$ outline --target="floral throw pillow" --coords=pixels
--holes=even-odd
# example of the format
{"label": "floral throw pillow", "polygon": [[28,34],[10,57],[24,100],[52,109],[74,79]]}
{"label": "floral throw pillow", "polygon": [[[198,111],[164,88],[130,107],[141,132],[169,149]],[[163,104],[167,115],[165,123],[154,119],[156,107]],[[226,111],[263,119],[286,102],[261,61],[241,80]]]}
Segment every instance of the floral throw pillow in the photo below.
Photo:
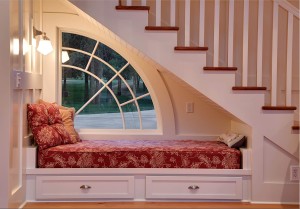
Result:
{"label": "floral throw pillow", "polygon": [[63,144],[62,139],[62,138],[56,130],[50,125],[45,124],[40,126],[34,127],[32,128],[32,132],[35,140],[41,150],[46,149],[50,147],[52,147]]}
{"label": "floral throw pillow", "polygon": [[46,124],[48,124],[48,115],[46,107],[43,105],[33,104],[29,104],[27,107],[27,115],[29,127],[32,129],[34,127],[40,126]]}
{"label": "floral throw pillow", "polygon": [[56,123],[56,124],[51,125],[61,137],[62,139],[62,144],[72,144],[77,142],[78,141],[73,141],[73,140],[66,129],[64,125],[60,123]]}
{"label": "floral throw pillow", "polygon": [[79,136],[74,127],[74,120],[75,110],[74,108],[70,108],[62,109],[60,107],[59,111],[62,118],[62,120],[66,130],[70,135],[71,139],[74,142],[72,143],[80,142],[81,140],[79,137]]}
{"label": "floral throw pillow", "polygon": [[28,104],[27,109],[28,124],[32,131],[34,138],[40,149],[44,149],[62,144],[66,144],[73,143],[70,136],[64,127],[62,123],[62,119],[60,115],[59,110],[55,105],[35,104]]}
{"label": "floral throw pillow", "polygon": [[50,103],[41,99],[37,102],[40,104],[46,104],[44,105],[49,106],[53,105],[56,107],[58,107],[60,115],[62,119],[62,123],[64,124],[65,128],[69,134],[73,143],[80,142],[81,142],[81,140],[78,133],[77,132],[74,127],[75,109],[76,108],[61,106],[55,103]]}
{"label": "floral throw pillow", "polygon": [[49,123],[50,124],[62,123],[62,119],[60,115],[59,108],[58,110],[58,105],[54,104],[50,104],[50,103],[48,104],[44,104],[46,108],[48,113],[48,117]]}

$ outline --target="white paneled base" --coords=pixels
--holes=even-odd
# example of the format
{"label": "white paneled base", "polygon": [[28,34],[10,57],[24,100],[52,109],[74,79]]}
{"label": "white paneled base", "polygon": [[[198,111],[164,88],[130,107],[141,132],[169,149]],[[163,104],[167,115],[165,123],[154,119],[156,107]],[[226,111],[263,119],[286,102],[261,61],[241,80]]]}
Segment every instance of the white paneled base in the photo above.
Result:
{"label": "white paneled base", "polygon": [[146,198],[155,199],[227,199],[242,199],[242,177],[196,177],[164,176],[146,176]]}
{"label": "white paneled base", "polygon": [[[210,201],[251,201],[251,185],[252,179],[251,174],[251,170],[235,169],[143,169],[135,169],[131,168],[125,169],[66,169],[45,169],[29,169],[27,173],[27,187],[26,198],[28,202],[45,201],[142,201],[191,201],[195,202]],[[189,186],[194,187],[189,190]],[[56,171],[55,175],[52,171]]]}
{"label": "white paneled base", "polygon": [[106,198],[111,199],[134,198],[134,177],[132,176],[71,176],[36,176],[36,199],[77,199]]}

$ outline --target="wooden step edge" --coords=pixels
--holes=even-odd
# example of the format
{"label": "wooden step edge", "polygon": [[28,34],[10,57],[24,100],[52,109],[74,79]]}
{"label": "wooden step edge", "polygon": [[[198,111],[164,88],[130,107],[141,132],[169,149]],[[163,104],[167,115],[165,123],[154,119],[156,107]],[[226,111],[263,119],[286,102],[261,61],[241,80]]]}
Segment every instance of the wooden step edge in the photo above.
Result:
{"label": "wooden step edge", "polygon": [[298,125],[294,125],[293,127],[292,125],[292,130],[300,130],[300,126]]}
{"label": "wooden step edge", "polygon": [[255,90],[263,91],[267,90],[267,87],[263,87],[249,86],[236,86],[232,87],[232,90],[244,90],[249,91],[247,90],[252,90],[257,91]]}
{"label": "wooden step edge", "polygon": [[123,5],[119,6],[121,5],[115,7],[117,11],[118,10],[145,10],[149,11],[150,9],[150,7],[148,6],[121,6]]}
{"label": "wooden step edge", "polygon": [[207,51],[208,49],[208,47],[204,47],[192,46],[177,46],[173,48],[175,49],[173,50],[180,51]]}
{"label": "wooden step edge", "polygon": [[298,108],[294,106],[263,106],[262,109],[265,110],[295,110]]}
{"label": "wooden step edge", "polygon": [[155,30],[160,31],[178,31],[179,29],[179,27],[175,26],[147,26],[146,25],[145,30],[152,30],[157,31]]}
{"label": "wooden step edge", "polygon": [[237,71],[237,67],[204,67],[203,70],[208,71]]}

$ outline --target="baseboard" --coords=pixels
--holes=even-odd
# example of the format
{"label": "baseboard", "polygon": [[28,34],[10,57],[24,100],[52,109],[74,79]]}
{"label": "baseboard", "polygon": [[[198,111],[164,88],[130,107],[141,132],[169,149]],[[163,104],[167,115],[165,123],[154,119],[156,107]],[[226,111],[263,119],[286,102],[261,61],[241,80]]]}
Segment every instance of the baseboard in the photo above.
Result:
{"label": "baseboard", "polygon": [[26,205],[27,201],[23,202],[19,207],[19,209],[21,209]]}
{"label": "baseboard", "polygon": [[265,201],[267,202],[261,201],[250,201],[251,204],[284,204],[295,205],[299,205],[299,202],[271,202]]}

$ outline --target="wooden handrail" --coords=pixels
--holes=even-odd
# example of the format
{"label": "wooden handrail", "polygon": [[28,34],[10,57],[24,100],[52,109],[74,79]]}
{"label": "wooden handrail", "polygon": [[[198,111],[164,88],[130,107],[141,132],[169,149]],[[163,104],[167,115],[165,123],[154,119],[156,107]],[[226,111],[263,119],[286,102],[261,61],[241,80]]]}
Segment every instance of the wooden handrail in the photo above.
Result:
{"label": "wooden handrail", "polygon": [[278,4],[289,12],[290,12],[295,16],[299,18],[299,12],[300,12],[298,8],[297,8],[289,2],[286,0],[273,0],[273,1],[278,3]]}

